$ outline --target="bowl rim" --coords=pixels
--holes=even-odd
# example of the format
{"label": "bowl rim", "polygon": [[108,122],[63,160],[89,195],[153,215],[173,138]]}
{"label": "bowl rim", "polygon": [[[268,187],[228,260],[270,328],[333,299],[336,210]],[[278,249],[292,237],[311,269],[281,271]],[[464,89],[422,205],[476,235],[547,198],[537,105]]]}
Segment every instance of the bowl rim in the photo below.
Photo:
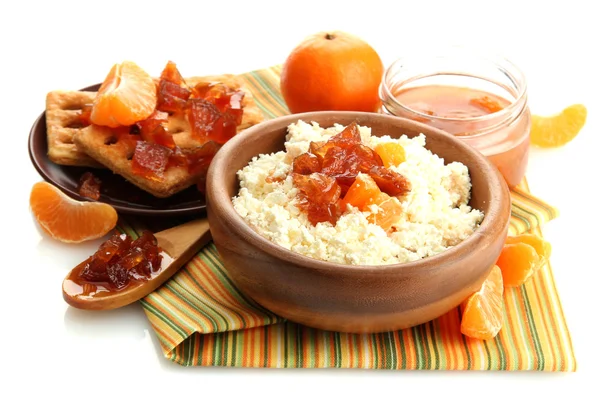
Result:
{"label": "bowl rim", "polygon": [[[412,273],[415,269],[428,270],[450,265],[472,251],[471,245],[476,248],[481,242],[485,243],[490,237],[494,237],[508,226],[510,219],[510,200],[508,186],[495,166],[480,152],[449,133],[422,123],[404,118],[378,113],[343,111],[319,111],[286,115],[268,120],[249,128],[241,135],[237,135],[231,139],[221,148],[212,161],[207,174],[207,215],[218,213],[222,215],[218,220],[250,244],[273,257],[292,264],[298,267],[327,272],[342,272],[346,274],[383,274],[393,272]],[[409,262],[377,265],[359,265],[338,263],[316,259],[287,249],[267,239],[254,230],[234,209],[232,199],[228,197],[222,181],[218,182],[215,177],[221,171],[225,171],[226,160],[247,140],[249,135],[259,135],[273,125],[282,125],[286,127],[290,124],[299,120],[308,121],[316,120],[325,115],[349,118],[376,118],[387,120],[392,124],[401,120],[420,129],[424,135],[433,132],[450,138],[462,152],[470,153],[472,157],[481,161],[485,168],[484,175],[488,176],[488,192],[500,193],[500,196],[492,196],[488,211],[479,227],[468,237],[456,245],[435,255]],[[508,208],[506,221],[501,221],[502,208]]]}

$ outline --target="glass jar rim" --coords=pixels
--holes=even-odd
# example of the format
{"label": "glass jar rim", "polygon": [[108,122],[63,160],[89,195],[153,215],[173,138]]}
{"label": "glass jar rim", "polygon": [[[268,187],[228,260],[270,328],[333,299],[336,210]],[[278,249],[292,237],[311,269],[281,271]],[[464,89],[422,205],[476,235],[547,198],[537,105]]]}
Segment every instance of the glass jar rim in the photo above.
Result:
{"label": "glass jar rim", "polygon": [[[513,62],[497,53],[485,52],[473,49],[463,45],[453,45],[440,48],[436,53],[435,49],[427,48],[429,55],[417,54],[408,54],[397,59],[385,70],[382,81],[380,85],[380,95],[385,107],[386,99],[390,99],[394,106],[397,106],[407,112],[412,113],[419,117],[433,120],[451,122],[478,122],[492,120],[503,116],[512,114],[519,104],[523,103],[527,95],[527,84],[524,73]],[[411,108],[400,102],[391,92],[388,83],[391,75],[397,65],[407,60],[416,59],[423,59],[438,58],[446,56],[453,56],[450,51],[463,51],[468,56],[493,63],[499,69],[514,83],[516,91],[514,98],[509,105],[501,110],[486,115],[480,116],[463,118],[457,117],[444,117],[427,114]],[[443,75],[455,75],[468,76],[476,78],[481,78],[473,74],[459,73],[451,71],[440,71],[436,73],[416,75],[414,79],[406,80],[407,83],[434,76]],[[498,83],[482,78],[490,82],[500,86]]]}

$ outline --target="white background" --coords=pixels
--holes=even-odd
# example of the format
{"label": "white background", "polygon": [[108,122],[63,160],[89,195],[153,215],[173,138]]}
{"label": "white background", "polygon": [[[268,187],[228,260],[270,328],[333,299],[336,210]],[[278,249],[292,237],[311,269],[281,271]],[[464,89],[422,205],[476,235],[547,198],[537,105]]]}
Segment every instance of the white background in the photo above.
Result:
{"label": "white background", "polygon": [[[102,397],[133,398],[271,398],[314,396],[320,398],[435,395],[451,398],[526,398],[536,395],[569,395],[579,388],[593,384],[598,375],[598,267],[598,183],[600,151],[598,44],[600,33],[592,1],[403,1],[387,2],[371,0],[359,3],[326,1],[266,2],[193,1],[121,2],[5,1],[0,4],[0,91],[2,236],[0,358],[0,399],[20,398],[28,394],[88,398]],[[184,75],[239,73],[283,62],[290,50],[307,35],[329,29],[341,29],[362,37],[378,50],[386,66],[409,47],[443,43],[471,44],[503,53],[523,69],[529,81],[530,103],[533,113],[550,114],[578,101],[588,106],[589,120],[577,139],[560,150],[532,151],[528,175],[532,192],[559,208],[562,215],[544,228],[545,237],[553,244],[552,265],[578,360],[578,372],[568,374],[524,373],[326,370],[274,370],[206,368],[183,368],[163,358],[154,334],[138,304],[106,313],[84,312],[67,307],[61,296],[61,283],[68,270],[96,250],[99,241],[76,245],[61,244],[46,237],[37,229],[27,206],[32,183],[41,180],[29,161],[26,146],[30,126],[44,108],[45,94],[52,89],[76,89],[101,81],[114,63],[130,58],[152,74],[158,74],[168,59],[176,62]]]}

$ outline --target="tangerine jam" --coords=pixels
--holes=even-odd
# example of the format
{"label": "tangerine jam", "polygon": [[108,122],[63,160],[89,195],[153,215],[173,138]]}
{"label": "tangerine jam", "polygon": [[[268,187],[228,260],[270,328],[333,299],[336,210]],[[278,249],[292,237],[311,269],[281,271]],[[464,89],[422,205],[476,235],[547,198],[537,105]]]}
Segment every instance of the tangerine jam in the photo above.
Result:
{"label": "tangerine jam", "polygon": [[518,68],[507,60],[496,56],[487,56],[461,48],[448,48],[429,54],[402,58],[394,62],[385,72],[380,89],[380,96],[382,100],[382,112],[418,121],[450,133],[480,151],[497,167],[510,188],[517,186],[523,179],[527,168],[531,119],[528,103],[525,78]]}
{"label": "tangerine jam", "polygon": [[488,115],[506,108],[511,103],[504,98],[494,94],[471,88],[443,85],[426,85],[399,90],[394,97],[400,102],[415,111],[440,118],[439,120],[431,120],[430,123],[439,127],[451,130],[453,134],[460,135],[469,134],[469,130],[475,130],[475,125],[469,129],[464,126],[454,126],[443,122],[447,119],[471,119]]}

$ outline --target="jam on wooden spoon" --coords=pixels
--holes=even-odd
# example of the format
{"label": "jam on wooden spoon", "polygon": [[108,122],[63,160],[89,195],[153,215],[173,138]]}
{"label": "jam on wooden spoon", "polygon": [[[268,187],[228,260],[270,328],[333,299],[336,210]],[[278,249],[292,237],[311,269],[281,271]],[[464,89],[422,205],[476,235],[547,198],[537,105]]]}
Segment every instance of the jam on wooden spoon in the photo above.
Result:
{"label": "jam on wooden spoon", "polygon": [[212,239],[207,219],[199,219],[153,234],[148,231],[135,240],[125,234],[116,233],[100,246],[97,252],[71,270],[63,282],[63,297],[67,303],[76,308],[95,310],[106,310],[121,307],[137,301],[153,291],[166,281],[205,245]]}

